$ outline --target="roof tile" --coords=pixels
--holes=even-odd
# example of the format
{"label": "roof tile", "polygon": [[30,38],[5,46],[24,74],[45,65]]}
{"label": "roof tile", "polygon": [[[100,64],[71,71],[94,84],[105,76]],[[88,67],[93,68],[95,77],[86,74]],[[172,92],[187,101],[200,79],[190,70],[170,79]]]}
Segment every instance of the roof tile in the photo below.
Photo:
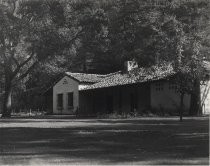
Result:
{"label": "roof tile", "polygon": [[102,88],[117,86],[130,84],[141,83],[145,82],[158,80],[163,79],[165,79],[175,74],[172,68],[168,68],[167,70],[163,69],[164,70],[160,69],[148,68],[139,68],[137,69],[132,71],[128,73],[121,73],[119,72],[112,75],[106,77],[100,81],[94,84],[90,85],[83,89],[81,90],[88,90]]}

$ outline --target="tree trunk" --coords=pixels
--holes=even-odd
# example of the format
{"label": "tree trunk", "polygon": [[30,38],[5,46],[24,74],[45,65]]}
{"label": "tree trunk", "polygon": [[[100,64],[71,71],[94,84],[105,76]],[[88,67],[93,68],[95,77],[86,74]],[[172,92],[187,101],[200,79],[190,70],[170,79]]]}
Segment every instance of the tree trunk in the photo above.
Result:
{"label": "tree trunk", "polygon": [[190,116],[201,114],[200,111],[201,111],[201,107],[200,94],[200,82],[197,78],[197,80],[195,80],[193,87],[194,90],[192,94],[191,95],[190,108],[189,115],[192,115]]}
{"label": "tree trunk", "polygon": [[182,122],[183,118],[184,104],[184,93],[181,93],[180,100],[180,108],[179,112],[180,116],[180,122]]}
{"label": "tree trunk", "polygon": [[3,108],[2,117],[11,117],[11,100],[12,88],[11,84],[6,84],[5,87],[5,91],[3,104]]}

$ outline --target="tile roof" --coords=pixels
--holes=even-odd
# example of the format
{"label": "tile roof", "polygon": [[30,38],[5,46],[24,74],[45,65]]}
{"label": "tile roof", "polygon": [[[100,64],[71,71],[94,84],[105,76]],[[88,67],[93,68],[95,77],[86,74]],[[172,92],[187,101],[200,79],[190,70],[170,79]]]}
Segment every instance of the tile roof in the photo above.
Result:
{"label": "tile roof", "polygon": [[150,68],[144,69],[146,68],[139,68],[127,73],[123,73],[125,74],[119,72],[106,77],[99,82],[88,86],[80,90],[88,90],[101,88],[112,87],[116,86],[132,84],[158,80],[165,79],[175,74],[175,73],[172,68],[170,68],[166,70],[160,70],[157,68]]}
{"label": "tile roof", "polygon": [[[42,89],[44,89],[42,93],[43,94],[44,94],[49,90],[59,81],[65,76],[68,76],[78,81],[79,83],[92,84],[96,83],[100,81],[106,77],[116,74],[117,73],[112,73],[104,75],[100,74],[94,74],[78,73],[66,72],[63,74],[59,74],[56,79],[52,82],[49,82],[51,83]],[[87,86],[86,84],[86,86],[81,86],[83,87],[79,89],[82,89]]]}
{"label": "tile roof", "polygon": [[[96,74],[76,73],[66,72],[65,75],[66,75],[74,79],[75,79],[81,83],[90,83],[89,85],[83,86],[83,87],[79,89],[81,91],[95,89],[110,87],[125,85],[132,84],[140,83],[158,80],[165,79],[166,79],[174,75],[175,75],[175,73],[172,66],[169,63],[169,65],[162,68],[160,67],[155,66],[148,68],[138,68],[133,70],[128,73],[124,73],[121,71],[104,75],[100,74]],[[210,73],[210,62],[208,61],[204,61],[204,67],[208,73],[209,71]],[[50,86],[48,88],[45,92],[48,90],[57,83],[57,81],[61,79],[64,76],[62,76]]]}
{"label": "tile roof", "polygon": [[95,83],[100,81],[105,77],[107,76],[105,75],[97,74],[93,74],[79,73],[75,73],[68,72],[64,73],[68,76],[69,76],[75,79],[81,83]]}

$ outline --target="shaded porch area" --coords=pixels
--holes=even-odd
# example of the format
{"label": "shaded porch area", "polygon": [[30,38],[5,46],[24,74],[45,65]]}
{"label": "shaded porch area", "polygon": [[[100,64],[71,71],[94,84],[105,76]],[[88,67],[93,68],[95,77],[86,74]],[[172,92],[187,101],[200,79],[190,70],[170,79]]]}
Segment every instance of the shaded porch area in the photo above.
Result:
{"label": "shaded porch area", "polygon": [[119,113],[140,112],[147,109],[150,109],[150,84],[146,83],[148,84],[141,84],[129,85],[113,87],[104,88],[88,90],[80,91],[79,94],[79,114],[86,115],[106,114],[115,113]]}

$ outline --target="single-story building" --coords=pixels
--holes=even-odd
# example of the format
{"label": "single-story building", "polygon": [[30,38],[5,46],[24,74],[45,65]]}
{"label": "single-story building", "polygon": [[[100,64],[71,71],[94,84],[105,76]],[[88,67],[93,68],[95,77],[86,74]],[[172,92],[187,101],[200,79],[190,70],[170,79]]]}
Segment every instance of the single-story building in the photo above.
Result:
{"label": "single-story building", "polygon": [[[96,74],[76,73],[66,72],[64,76],[55,83],[45,94],[52,94],[47,96],[49,107],[53,109],[53,114],[70,114],[93,115],[99,113],[110,113],[117,112],[119,113],[140,112],[147,110],[159,110],[166,111],[172,114],[177,114],[180,104],[180,95],[176,89],[176,85],[173,80],[175,74],[172,69],[156,71],[148,72],[149,69],[137,68],[137,65],[131,61],[127,61],[127,71],[121,71],[104,75]],[[204,97],[206,99],[202,105],[204,113],[210,113],[210,94],[208,93],[210,85],[209,78],[205,83],[205,87],[201,84],[201,101]],[[186,94],[184,97],[184,110],[189,112],[190,104],[190,100],[191,96]]]}

